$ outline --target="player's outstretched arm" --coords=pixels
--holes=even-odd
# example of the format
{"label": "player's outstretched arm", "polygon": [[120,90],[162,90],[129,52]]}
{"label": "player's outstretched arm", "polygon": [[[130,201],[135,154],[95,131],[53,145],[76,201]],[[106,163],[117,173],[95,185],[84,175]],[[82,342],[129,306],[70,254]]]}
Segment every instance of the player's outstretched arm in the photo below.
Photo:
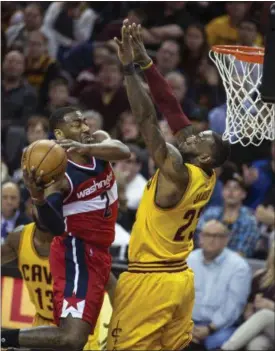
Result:
{"label": "player's outstretched arm", "polygon": [[20,238],[24,225],[21,225],[14,229],[14,231],[9,233],[5,241],[1,246],[1,265],[3,265],[13,261],[18,257],[18,251],[20,242]]}
{"label": "player's outstretched arm", "polygon": [[172,131],[175,135],[179,143],[184,142],[187,137],[193,134],[193,129],[190,121],[186,115],[184,114],[180,105],[173,93],[171,88],[165,79],[158,70],[147,53],[143,41],[141,29],[140,25],[133,24],[130,28],[130,31],[133,39],[132,43],[134,55],[134,61],[139,64],[144,72],[147,81],[154,101],[160,111],[166,119]]}
{"label": "player's outstretched arm", "polygon": [[152,101],[142,85],[141,81],[135,70],[132,60],[133,60],[131,44],[130,31],[128,24],[125,20],[122,29],[122,39],[121,43],[116,37],[115,40],[118,46],[118,54],[121,61],[124,66],[126,88],[128,97],[133,114],[136,118],[142,135],[150,154],[154,160],[155,163],[164,175],[169,177],[173,182],[179,182],[186,181],[186,176],[187,172],[186,168],[183,164],[182,158],[179,152],[171,146],[167,146],[167,145],[159,127],[155,109]]}

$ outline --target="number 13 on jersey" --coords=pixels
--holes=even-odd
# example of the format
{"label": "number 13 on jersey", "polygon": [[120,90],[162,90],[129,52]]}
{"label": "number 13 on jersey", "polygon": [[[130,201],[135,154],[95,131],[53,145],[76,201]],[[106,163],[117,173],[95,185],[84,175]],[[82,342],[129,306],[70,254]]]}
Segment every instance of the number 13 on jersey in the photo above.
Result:
{"label": "number 13 on jersey", "polygon": [[185,214],[183,218],[183,219],[187,220],[187,223],[180,227],[178,229],[174,237],[174,241],[181,241],[192,240],[193,238],[194,232],[195,230],[193,229],[189,231],[188,232],[188,228],[192,225],[195,220],[197,225],[197,223],[199,218],[204,208],[205,207],[203,207],[196,210],[197,209],[189,209]]}

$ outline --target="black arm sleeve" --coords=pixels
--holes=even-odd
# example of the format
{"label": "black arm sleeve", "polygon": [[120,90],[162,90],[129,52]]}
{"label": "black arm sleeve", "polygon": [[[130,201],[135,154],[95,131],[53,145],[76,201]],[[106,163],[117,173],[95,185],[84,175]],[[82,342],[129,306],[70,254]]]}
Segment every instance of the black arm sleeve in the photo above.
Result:
{"label": "black arm sleeve", "polygon": [[63,198],[61,193],[57,192],[48,196],[46,202],[42,205],[36,205],[38,213],[39,219],[44,226],[55,236],[62,235],[65,230],[65,224],[63,218]]}

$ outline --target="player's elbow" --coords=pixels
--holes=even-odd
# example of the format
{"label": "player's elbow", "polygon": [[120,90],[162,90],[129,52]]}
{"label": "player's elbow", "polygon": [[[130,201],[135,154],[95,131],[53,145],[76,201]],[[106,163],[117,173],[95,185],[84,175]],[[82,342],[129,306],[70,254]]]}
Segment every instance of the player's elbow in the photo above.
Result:
{"label": "player's elbow", "polygon": [[83,335],[82,335],[75,333],[71,333],[73,332],[69,333],[63,334],[60,343],[63,349],[67,351],[82,351],[87,341],[87,338]]}
{"label": "player's elbow", "polygon": [[117,159],[113,161],[125,160],[129,159],[131,157],[131,153],[129,147],[121,142],[120,141],[116,141],[117,157],[116,157]]}

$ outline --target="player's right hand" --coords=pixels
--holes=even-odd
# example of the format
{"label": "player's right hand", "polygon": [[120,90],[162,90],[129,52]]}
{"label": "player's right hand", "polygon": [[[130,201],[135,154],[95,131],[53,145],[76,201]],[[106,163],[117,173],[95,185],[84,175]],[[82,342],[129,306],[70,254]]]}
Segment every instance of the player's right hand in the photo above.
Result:
{"label": "player's right hand", "polygon": [[147,66],[152,60],[151,59],[147,52],[143,42],[142,32],[142,28],[140,24],[138,25],[137,26],[134,22],[130,27],[130,31],[132,39],[131,43],[132,45],[134,57],[134,62],[138,64],[143,67]]}
{"label": "player's right hand", "polygon": [[32,198],[34,199],[43,200],[44,198],[44,192],[45,186],[42,181],[43,171],[44,170],[41,170],[39,176],[36,176],[36,168],[32,167],[28,173],[27,166],[23,166],[23,175],[24,183],[26,187],[29,191]]}
{"label": "player's right hand", "polygon": [[114,41],[116,42],[118,49],[118,56],[122,64],[126,66],[127,65],[132,63],[133,61],[133,50],[131,45],[130,30],[129,23],[128,19],[127,19],[123,21],[123,25],[121,31],[121,41],[117,38],[115,36]]}

